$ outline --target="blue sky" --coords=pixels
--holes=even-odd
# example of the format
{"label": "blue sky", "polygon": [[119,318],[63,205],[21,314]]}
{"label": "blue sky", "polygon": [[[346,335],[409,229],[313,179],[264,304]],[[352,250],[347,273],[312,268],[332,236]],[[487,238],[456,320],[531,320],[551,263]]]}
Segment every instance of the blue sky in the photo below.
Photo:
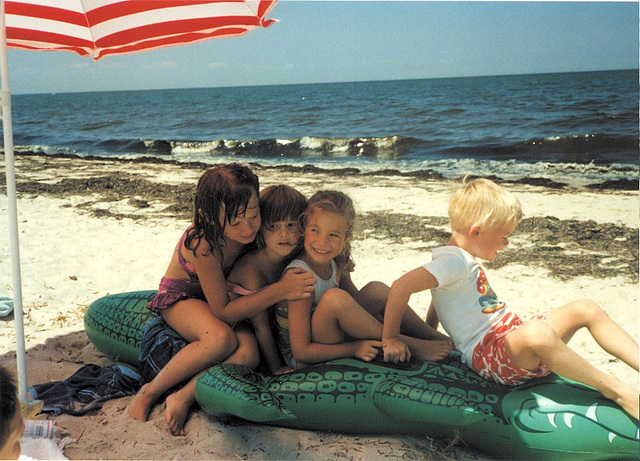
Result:
{"label": "blue sky", "polygon": [[530,2],[304,1],[281,0],[269,17],[281,20],[268,29],[254,31],[243,37],[220,39],[187,46],[105,58],[97,62],[65,52],[9,51],[10,89],[15,94],[110,90],[202,87],[446,77],[621,69],[638,68],[638,2]]}

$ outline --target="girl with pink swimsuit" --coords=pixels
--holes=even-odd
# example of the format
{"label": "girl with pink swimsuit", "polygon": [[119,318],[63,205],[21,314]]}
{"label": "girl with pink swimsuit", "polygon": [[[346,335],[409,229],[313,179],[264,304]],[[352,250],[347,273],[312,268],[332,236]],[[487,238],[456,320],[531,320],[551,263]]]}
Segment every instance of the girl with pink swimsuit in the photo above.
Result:
{"label": "girl with pink swimsuit", "polygon": [[206,170],[198,182],[194,202],[193,223],[181,237],[160,285],[157,296],[150,302],[149,308],[159,313],[169,326],[187,342],[150,382],[144,385],[132,401],[128,410],[131,417],[140,421],[146,421],[151,408],[161,396],[181,383],[188,381],[185,387],[167,397],[165,415],[171,433],[177,435],[184,434],[183,426],[192,403],[196,375],[208,367],[223,361],[256,367],[259,357],[255,337],[241,320],[250,318],[277,302],[290,296],[293,291],[299,296],[313,289],[304,273],[299,272],[250,296],[230,303],[226,278],[237,259],[254,240],[261,225],[261,218],[258,199],[259,187],[258,177],[245,165],[231,164]]}

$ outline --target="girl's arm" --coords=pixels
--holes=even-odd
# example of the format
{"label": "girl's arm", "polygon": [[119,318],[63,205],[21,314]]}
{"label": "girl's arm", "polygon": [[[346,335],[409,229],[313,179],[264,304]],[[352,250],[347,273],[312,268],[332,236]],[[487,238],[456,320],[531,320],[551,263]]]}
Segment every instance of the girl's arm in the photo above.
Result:
{"label": "girl's arm", "polygon": [[266,310],[259,313],[251,319],[252,326],[254,327],[255,334],[269,370],[272,373],[280,371],[284,368],[284,364],[280,356],[269,322],[268,312]]}
{"label": "girl's arm", "polygon": [[273,305],[283,300],[305,299],[310,298],[314,290],[315,284],[315,278],[312,273],[300,268],[293,268],[284,272],[279,281],[264,287],[265,282],[260,280],[254,271],[246,270],[244,276],[237,279],[238,284],[251,291],[260,290],[255,293],[240,297],[228,303],[221,312],[220,318],[226,322],[234,322],[244,319],[251,318]]}
{"label": "girl's arm", "polygon": [[[196,252],[197,256],[193,258],[193,253],[184,247],[181,249],[185,258],[192,261],[195,266],[198,277],[210,309],[215,317],[222,319],[225,305],[229,302],[229,299],[225,276],[221,264],[222,259],[220,251],[210,252],[208,243],[202,240]],[[189,252],[189,256],[185,255]]]}
{"label": "girl's arm", "polygon": [[[287,271],[279,281],[254,294],[242,297],[230,302],[225,276],[221,266],[222,257],[219,251],[211,252],[210,247],[206,241],[202,240],[198,248],[196,257],[191,253],[184,258],[193,261],[204,293],[209,307],[214,315],[225,322],[230,323],[253,317],[258,313],[282,300],[303,298],[311,296],[315,283],[315,277],[311,273],[297,268]],[[256,282],[251,282],[243,286],[249,290],[256,290],[265,285],[260,284],[254,289],[252,285]],[[185,250],[184,254],[191,250]]]}
{"label": "girl's arm", "polygon": [[422,267],[419,267],[405,274],[394,282],[390,289],[385,309],[382,338],[385,361],[395,360],[399,360],[402,354],[406,354],[407,346],[398,339],[400,332],[400,325],[407,305],[412,294],[434,288],[438,286],[438,282],[432,274]]}

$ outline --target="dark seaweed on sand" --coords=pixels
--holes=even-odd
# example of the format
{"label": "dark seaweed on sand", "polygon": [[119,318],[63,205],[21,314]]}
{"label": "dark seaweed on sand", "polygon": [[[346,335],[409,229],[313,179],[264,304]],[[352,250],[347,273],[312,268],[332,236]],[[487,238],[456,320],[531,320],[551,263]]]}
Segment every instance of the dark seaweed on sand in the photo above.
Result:
{"label": "dark seaweed on sand", "polygon": [[[592,221],[562,220],[549,216],[524,219],[510,240],[510,246],[501,252],[494,262],[486,265],[490,268],[498,268],[512,264],[547,270],[562,281],[580,276],[607,277],[621,276],[634,282],[638,280],[639,248],[638,229],[611,223],[599,223]],[[75,177],[52,178],[50,174],[60,167],[61,160],[37,154],[32,156],[22,156],[23,160],[38,158],[28,164],[29,175],[18,175],[18,193],[24,195],[43,195],[62,198],[72,195],[84,195],[88,199],[75,206],[98,217],[125,218],[140,220],[154,218],[191,219],[194,186],[190,184],[167,184],[122,171],[104,170],[99,168],[113,168],[114,162],[157,163],[176,163],[156,159],[116,160],[110,159],[101,167],[102,158],[89,159],[70,156],[73,161],[85,162],[94,169],[84,175],[81,167]],[[385,212],[372,212],[361,215],[356,244],[366,246],[366,238],[386,239],[392,244],[405,244],[409,242],[422,242],[425,252],[446,243],[450,235],[447,219]],[[116,213],[95,204],[126,201],[130,211]],[[604,184],[597,187],[616,189],[637,188],[637,180],[628,183]],[[516,182],[542,186],[551,189],[565,188],[561,185],[524,179]],[[306,175],[322,174],[327,188],[327,171],[310,166],[303,171]],[[194,163],[178,165],[182,168],[202,171],[210,165]],[[285,174],[301,173],[300,169],[289,167],[277,167]],[[340,171],[337,176],[352,176],[361,174],[356,170]],[[0,192],[5,193],[5,176],[0,174]],[[161,204],[152,214],[147,209],[152,203]],[[411,181],[428,181],[434,178],[412,178]],[[40,174],[47,179],[29,179]]]}

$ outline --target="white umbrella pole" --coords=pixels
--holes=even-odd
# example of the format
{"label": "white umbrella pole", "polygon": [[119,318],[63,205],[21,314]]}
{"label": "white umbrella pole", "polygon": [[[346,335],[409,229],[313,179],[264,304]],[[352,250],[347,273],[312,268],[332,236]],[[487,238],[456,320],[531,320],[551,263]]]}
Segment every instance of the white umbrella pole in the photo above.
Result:
{"label": "white umbrella pole", "polygon": [[4,1],[1,1],[0,12],[0,66],[1,88],[0,93],[4,139],[4,147],[8,208],[9,230],[11,253],[14,309],[14,316],[16,335],[16,345],[19,399],[21,403],[26,404],[27,398],[26,353],[25,345],[23,313],[18,229],[17,202],[12,124],[11,111],[11,94],[9,89],[8,66],[5,21],[4,8]]}

